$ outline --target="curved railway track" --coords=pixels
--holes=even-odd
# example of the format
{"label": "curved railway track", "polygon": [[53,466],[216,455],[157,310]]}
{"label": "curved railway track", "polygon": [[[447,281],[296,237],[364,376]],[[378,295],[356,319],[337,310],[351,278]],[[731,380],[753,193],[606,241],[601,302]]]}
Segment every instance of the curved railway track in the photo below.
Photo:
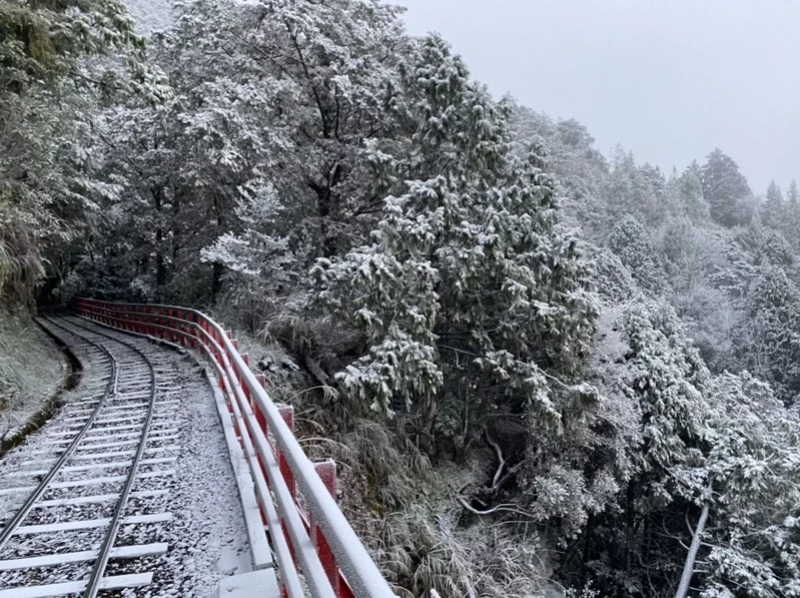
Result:
{"label": "curved railway track", "polygon": [[11,497],[13,515],[7,517],[0,531],[0,598],[42,598],[52,596],[81,596],[85,598],[114,594],[113,590],[146,586],[153,580],[153,572],[141,568],[168,551],[168,544],[159,540],[159,525],[171,520],[172,514],[163,510],[164,480],[174,475],[178,449],[174,417],[178,400],[171,400],[172,380],[178,374],[161,351],[141,348],[135,342],[75,321],[45,320],[44,324],[58,336],[87,356],[93,365],[82,388],[85,396],[69,405],[44,431],[40,451],[25,453],[32,459],[19,463],[16,470],[0,473],[0,495]]}

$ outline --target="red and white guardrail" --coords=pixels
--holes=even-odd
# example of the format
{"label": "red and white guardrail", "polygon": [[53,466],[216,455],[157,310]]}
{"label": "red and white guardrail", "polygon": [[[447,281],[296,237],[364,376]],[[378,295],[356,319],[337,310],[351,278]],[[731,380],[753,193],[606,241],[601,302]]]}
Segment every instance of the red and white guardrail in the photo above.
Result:
{"label": "red and white guardrail", "polygon": [[216,380],[211,380],[224,397],[232,424],[238,437],[261,514],[256,520],[245,512],[254,568],[261,569],[274,566],[267,541],[267,530],[276,561],[281,594],[293,598],[310,595],[314,598],[393,598],[394,593],[336,503],[336,467],[333,461],[314,464],[307,457],[293,433],[293,412],[291,407],[280,407],[273,402],[265,389],[263,376],[254,374],[248,366],[248,356],[239,352],[238,342],[230,337],[221,326],[199,311],[174,306],[114,303],[77,298],[75,305],[78,314],[101,324],[124,331],[150,336],[204,352],[216,370]]}

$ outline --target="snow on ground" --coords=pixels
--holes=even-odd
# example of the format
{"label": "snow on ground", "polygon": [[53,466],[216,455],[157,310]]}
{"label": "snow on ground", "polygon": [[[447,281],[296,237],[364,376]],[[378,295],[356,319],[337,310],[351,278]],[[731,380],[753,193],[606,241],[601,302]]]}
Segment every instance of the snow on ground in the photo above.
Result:
{"label": "snow on ground", "polygon": [[222,576],[250,572],[249,552],[239,496],[213,397],[202,370],[190,355],[180,358],[183,362],[181,383],[184,393],[181,409],[181,439],[182,451],[177,464],[176,486],[170,494],[166,509],[173,513],[174,519],[165,529],[164,540],[170,544],[170,550],[166,557],[169,572],[163,575],[157,574],[153,586],[132,591],[124,596],[202,598],[216,596],[216,583]]}
{"label": "snow on ground", "polygon": [[8,314],[0,311],[0,439],[11,435],[32,418],[54,394],[63,381],[67,372],[67,362],[56,346],[29,317],[16,314]]}
{"label": "snow on ground", "polygon": [[[222,577],[250,572],[250,558],[239,496],[212,393],[202,369],[191,355],[156,346],[144,340],[137,340],[136,345],[149,351],[160,351],[159,360],[166,358],[171,372],[168,383],[180,390],[168,398],[181,400],[170,414],[170,425],[179,428],[179,438],[173,442],[181,446],[177,462],[169,466],[177,471],[173,477],[143,480],[135,485],[136,491],[168,490],[164,496],[129,503],[128,515],[171,513],[170,521],[143,525],[122,525],[116,546],[166,541],[169,545],[167,554],[109,563],[108,575],[145,571],[155,571],[153,582],[150,586],[103,593],[104,597],[179,598],[216,598],[216,584]],[[53,447],[47,447],[48,429],[63,422],[65,409],[72,407],[92,389],[94,395],[103,385],[99,377],[107,372],[102,363],[87,363],[86,356],[78,352],[85,369],[79,386],[64,396],[65,406],[50,423],[0,460],[0,518],[7,518],[28,493],[7,494],[2,490],[32,483],[21,484],[19,479],[8,474],[30,468],[30,460],[53,457]],[[29,536],[18,547],[21,555],[36,552],[46,545],[56,552],[84,549],[85,545],[99,542],[100,535],[93,530]],[[88,519],[105,516],[97,506],[84,506],[74,509],[69,518]],[[89,487],[87,492],[92,495],[118,491],[114,485]],[[47,498],[59,498],[59,491],[51,491]],[[58,568],[46,572],[58,575]],[[53,581],[43,576],[42,582]]]}

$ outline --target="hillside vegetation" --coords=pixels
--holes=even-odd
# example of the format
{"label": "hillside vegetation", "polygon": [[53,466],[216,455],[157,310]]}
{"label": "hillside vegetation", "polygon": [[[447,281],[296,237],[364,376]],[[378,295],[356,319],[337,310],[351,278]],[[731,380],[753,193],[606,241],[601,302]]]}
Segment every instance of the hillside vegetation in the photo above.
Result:
{"label": "hillside vegetation", "polygon": [[115,0],[21,4],[0,0],[2,40],[0,199],[0,279],[3,301],[66,300],[78,293],[111,300],[160,301],[212,309],[232,326],[244,328],[292,356],[260,363],[274,380],[291,379],[297,387],[275,384],[277,397],[296,404],[309,451],[335,455],[348,481],[343,503],[400,596],[528,597],[551,593],[592,596],[786,597],[800,594],[800,418],[797,407],[800,384],[800,193],[796,184],[754,193],[733,158],[716,148],[681,172],[663,172],[620,148],[604,156],[585,127],[574,120],[557,121],[508,99],[493,99],[441,36],[407,36],[396,8],[371,0],[184,1],[175,4],[175,21],[144,44]]}
{"label": "hillside vegetation", "polygon": [[38,411],[44,408],[56,391],[62,384],[68,372],[65,360],[51,340],[29,319],[28,314],[23,313],[11,314],[0,311],[0,443],[9,439],[26,424],[33,420]]}

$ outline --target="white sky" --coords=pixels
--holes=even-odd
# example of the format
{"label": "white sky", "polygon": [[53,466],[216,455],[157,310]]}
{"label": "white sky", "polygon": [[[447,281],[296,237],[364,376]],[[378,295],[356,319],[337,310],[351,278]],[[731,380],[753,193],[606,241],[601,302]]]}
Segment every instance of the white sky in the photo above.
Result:
{"label": "white sky", "polygon": [[522,103],[553,117],[576,118],[588,127],[604,153],[619,142],[641,162],[648,161],[668,171],[674,165],[681,169],[696,158],[701,162],[716,146],[734,157],[757,193],[763,192],[772,177],[785,189],[791,179],[800,175],[800,0],[393,0],[410,8],[405,16],[411,34],[439,31],[467,61],[474,77],[487,84],[496,97],[509,92]]}

